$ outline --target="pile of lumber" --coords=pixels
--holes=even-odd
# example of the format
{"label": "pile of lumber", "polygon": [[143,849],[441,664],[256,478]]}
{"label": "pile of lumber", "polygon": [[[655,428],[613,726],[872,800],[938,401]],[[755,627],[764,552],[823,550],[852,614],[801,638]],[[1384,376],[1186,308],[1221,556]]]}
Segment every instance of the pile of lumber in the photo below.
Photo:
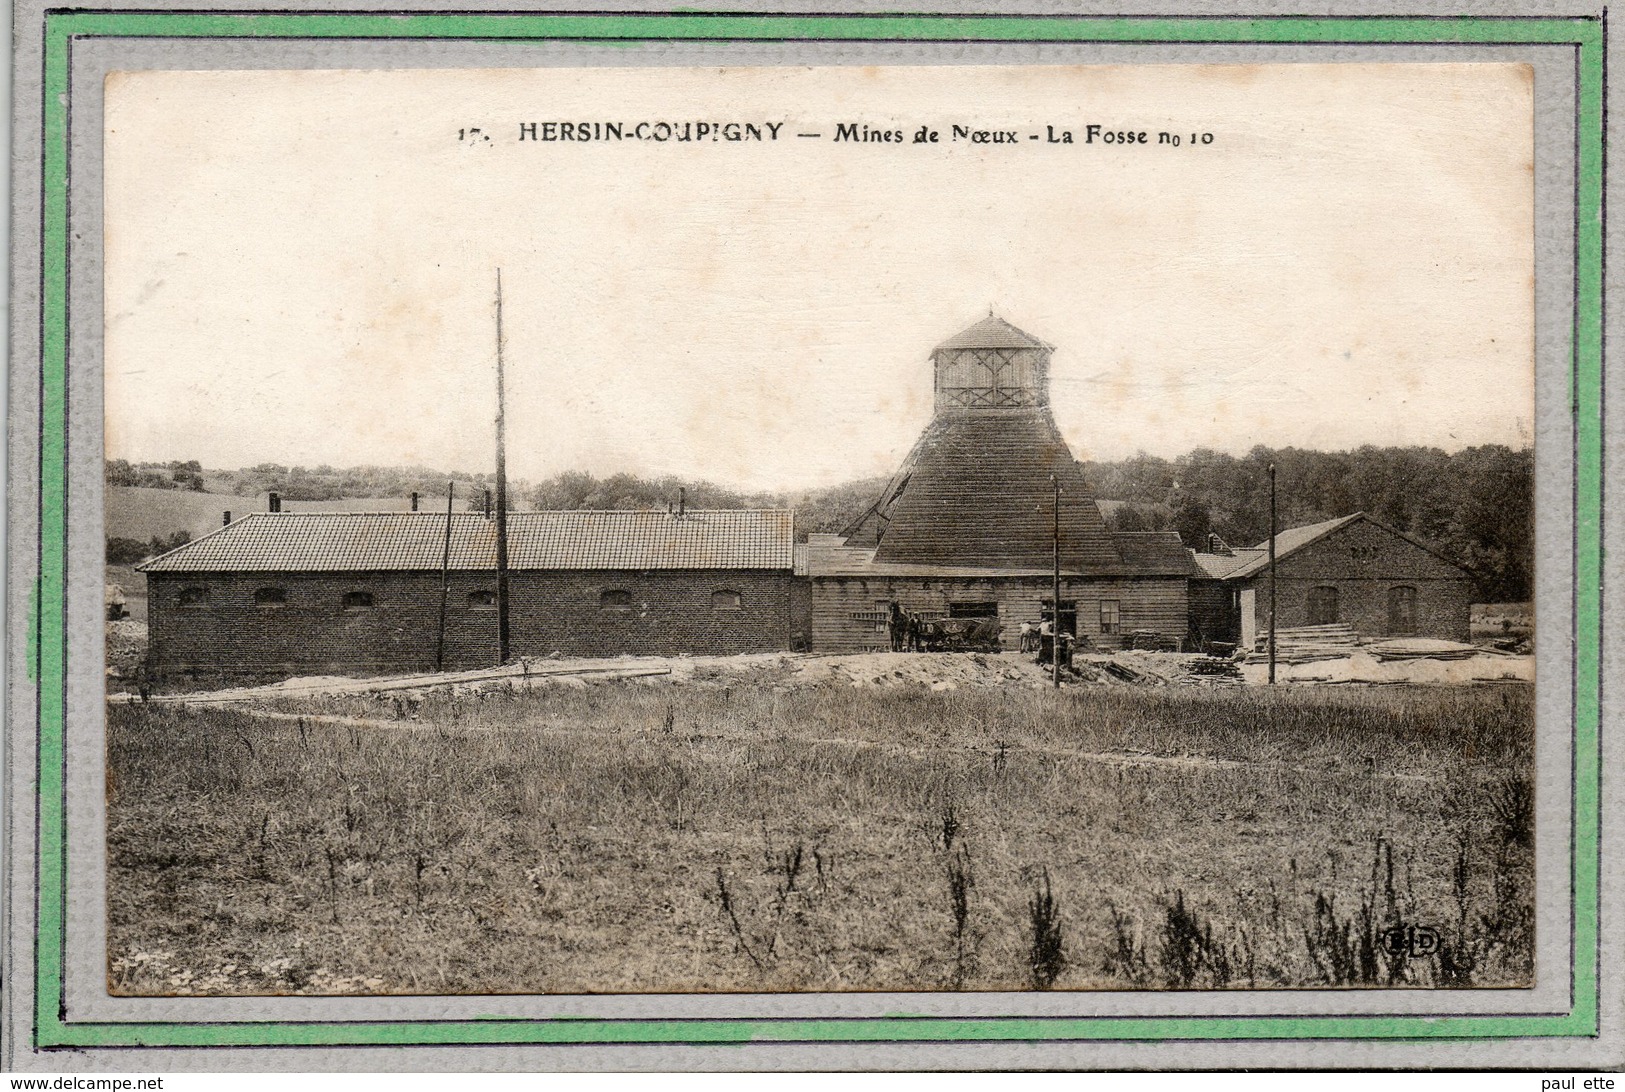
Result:
{"label": "pile of lumber", "polygon": [[[1302,664],[1344,658],[1352,654],[1359,645],[1358,635],[1352,627],[1345,623],[1328,624],[1278,629],[1276,633],[1276,662],[1286,664]],[[1269,662],[1268,634],[1258,636],[1254,652],[1247,657],[1247,663]]]}
{"label": "pile of lumber", "polygon": [[1133,632],[1130,638],[1129,646],[1132,650],[1177,652],[1181,649],[1179,639],[1158,632],[1139,630]]}
{"label": "pile of lumber", "polygon": [[1424,659],[1443,660],[1460,660],[1469,659],[1484,651],[1477,646],[1444,640],[1417,638],[1397,638],[1376,643],[1368,647],[1368,651],[1380,661],[1404,661]]}
{"label": "pile of lumber", "polygon": [[1145,654],[1124,650],[1107,657],[1090,658],[1091,664],[1113,678],[1141,685],[1239,685],[1242,681],[1239,666],[1231,660],[1215,657],[1180,654],[1154,653]]}
{"label": "pile of lumber", "polygon": [[1122,681],[1145,685],[1166,685],[1166,680],[1157,674],[1145,671],[1113,659],[1108,659],[1097,664],[1100,669],[1112,677]]}
{"label": "pile of lumber", "polygon": [[1203,656],[1190,659],[1186,665],[1186,670],[1192,681],[1206,683],[1241,683],[1243,678],[1238,664],[1230,658],[1211,656]]}

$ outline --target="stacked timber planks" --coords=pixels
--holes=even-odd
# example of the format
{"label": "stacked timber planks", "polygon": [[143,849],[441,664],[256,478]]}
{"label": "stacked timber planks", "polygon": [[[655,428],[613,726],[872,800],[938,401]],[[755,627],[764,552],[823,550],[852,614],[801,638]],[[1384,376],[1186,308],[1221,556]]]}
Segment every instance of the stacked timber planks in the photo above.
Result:
{"label": "stacked timber planks", "polygon": [[1403,661],[1423,659],[1446,660],[1463,660],[1472,658],[1484,650],[1478,646],[1445,640],[1418,638],[1401,638],[1383,641],[1369,646],[1368,651],[1380,661]]}
{"label": "stacked timber planks", "polygon": [[1124,650],[1105,657],[1090,658],[1089,663],[1116,679],[1143,685],[1240,685],[1243,680],[1238,665],[1231,660],[1194,654],[1144,652]]}
{"label": "stacked timber planks", "polygon": [[1132,634],[1128,643],[1130,648],[1134,650],[1176,652],[1180,650],[1180,640],[1159,632],[1143,630],[1136,630]]}
{"label": "stacked timber planks", "polygon": [[[1352,654],[1359,645],[1358,635],[1351,625],[1339,623],[1277,629],[1276,638],[1276,662],[1288,664],[1301,664],[1344,658]],[[1256,650],[1247,657],[1247,663],[1268,662],[1268,635],[1261,635],[1256,642]]]}
{"label": "stacked timber planks", "polygon": [[1236,662],[1230,658],[1209,656],[1201,656],[1190,660],[1187,665],[1187,670],[1193,682],[1226,685],[1240,685],[1244,679]]}

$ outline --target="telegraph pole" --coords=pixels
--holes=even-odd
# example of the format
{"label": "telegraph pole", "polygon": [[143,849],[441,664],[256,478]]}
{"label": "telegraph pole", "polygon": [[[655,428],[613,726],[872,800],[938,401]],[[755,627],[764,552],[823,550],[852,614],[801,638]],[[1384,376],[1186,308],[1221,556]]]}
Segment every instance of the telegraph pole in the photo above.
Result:
{"label": "telegraph pole", "polygon": [[1054,688],[1060,688],[1060,660],[1061,638],[1060,615],[1060,535],[1059,508],[1062,489],[1056,476],[1052,474],[1050,480],[1054,493],[1053,516],[1053,553],[1052,616],[1052,681]]}
{"label": "telegraph pole", "polygon": [[507,487],[505,467],[505,387],[501,276],[498,268],[496,279],[496,327],[497,343],[496,366],[497,389],[496,442],[496,539],[498,650],[498,667],[509,661],[509,607],[507,529]]}
{"label": "telegraph pole", "polygon": [[437,672],[444,670],[444,658],[447,614],[449,593],[449,559],[452,531],[452,514],[455,482],[451,480],[448,484],[447,502],[441,575],[441,595],[440,599],[436,667]]}
{"label": "telegraph pole", "polygon": [[1269,657],[1268,682],[1273,686],[1276,682],[1277,654],[1276,627],[1276,557],[1277,511],[1276,468],[1272,462],[1268,467],[1270,486],[1270,519],[1269,560],[1268,653]]}

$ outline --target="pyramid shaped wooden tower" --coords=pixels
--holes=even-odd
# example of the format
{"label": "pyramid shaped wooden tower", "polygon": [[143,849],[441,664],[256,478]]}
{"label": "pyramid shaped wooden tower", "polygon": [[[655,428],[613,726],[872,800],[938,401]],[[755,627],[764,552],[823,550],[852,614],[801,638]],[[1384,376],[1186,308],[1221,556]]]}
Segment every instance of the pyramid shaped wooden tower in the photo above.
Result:
{"label": "pyramid shaped wooden tower", "polygon": [[1062,567],[1070,572],[1121,573],[1124,562],[1079,467],[1056,426],[1049,405],[1048,387],[1051,346],[992,314],[934,349],[934,417],[874,505],[848,529],[848,543],[875,546],[875,562],[1027,569],[1051,566],[1054,547],[1054,481],[1061,485],[1060,544]]}
{"label": "pyramid shaped wooden tower", "polygon": [[[891,631],[886,621],[897,608],[922,617],[997,618],[1003,648],[1016,648],[1021,627],[1051,617],[1057,541],[1061,584],[1059,622],[1095,648],[1117,648],[1142,637],[1177,646],[1188,632],[1188,579],[1201,573],[1175,533],[1110,532],[1080,468],[1055,424],[1048,401],[1051,346],[992,314],[933,350],[934,416],[876,501],[840,534],[810,534],[802,555],[809,580],[811,647],[835,652],[885,646]],[[1062,487],[1058,517],[1054,488]]]}

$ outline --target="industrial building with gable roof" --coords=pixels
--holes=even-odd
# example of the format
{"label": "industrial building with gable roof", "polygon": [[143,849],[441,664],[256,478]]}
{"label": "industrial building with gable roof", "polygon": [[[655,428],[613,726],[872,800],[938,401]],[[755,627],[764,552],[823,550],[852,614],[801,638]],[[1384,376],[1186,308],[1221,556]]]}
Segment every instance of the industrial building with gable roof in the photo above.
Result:
{"label": "industrial building with gable roof", "polygon": [[[1089,648],[1177,647],[1253,641],[1266,625],[1268,546],[1194,553],[1172,532],[1112,533],[1050,411],[1050,345],[991,315],[933,350],[934,417],[874,502],[840,534],[814,534],[798,546],[792,511],[549,511],[507,515],[511,655],[650,653],[736,653],[791,649],[842,652],[888,647],[888,621],[900,610],[922,619],[960,616],[998,620],[1003,648],[1017,648],[1020,627],[1055,618]],[[282,675],[315,672],[392,672],[489,666],[497,656],[497,522],[476,513],[273,513],[251,515],[142,565],[149,584],[149,670],[156,674]],[[1471,576],[1416,540],[1359,514],[1277,534],[1276,621],[1283,626],[1345,621],[1367,634],[1466,638]]]}
{"label": "industrial building with gable roof", "polygon": [[[283,675],[329,671],[390,672],[489,666],[497,655],[495,522],[477,513],[276,513],[254,514],[144,564],[149,594],[149,670],[156,674]],[[805,586],[795,577],[793,514],[785,509],[681,512],[581,511],[513,513],[508,516],[512,648],[514,655],[769,651],[806,643],[796,628],[805,615]]]}
{"label": "industrial building with gable roof", "polygon": [[[1364,637],[1418,637],[1467,641],[1474,584],[1471,574],[1419,540],[1359,512],[1347,516],[1280,532],[1275,536],[1274,609],[1277,628],[1345,624]],[[1251,648],[1268,629],[1270,605],[1269,540],[1254,547],[1234,550],[1220,549],[1194,555],[1203,575],[1191,583],[1191,633],[1193,640],[1235,642]]]}

